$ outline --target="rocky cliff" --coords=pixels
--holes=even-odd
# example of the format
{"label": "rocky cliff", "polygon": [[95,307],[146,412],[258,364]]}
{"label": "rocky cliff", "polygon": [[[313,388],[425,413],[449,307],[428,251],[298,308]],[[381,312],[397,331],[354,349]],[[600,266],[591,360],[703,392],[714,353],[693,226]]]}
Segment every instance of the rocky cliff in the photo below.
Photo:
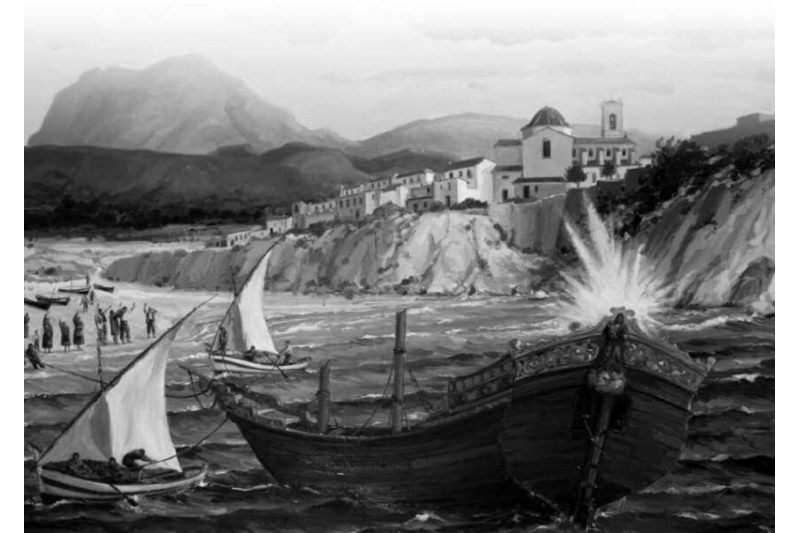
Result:
{"label": "rocky cliff", "polygon": [[695,198],[684,198],[674,202],[639,236],[645,254],[662,269],[666,278],[676,286],[676,302],[680,305],[716,306],[727,305],[747,306],[762,312],[774,312],[775,232],[775,173],[771,171],[757,177],[736,182],[725,181],[711,185]]}
{"label": "rocky cliff", "polygon": [[[338,225],[318,238],[307,236],[288,236],[275,247],[268,266],[268,288],[279,291],[353,291],[419,293],[453,295],[467,293],[509,294],[515,290],[527,291],[543,282],[548,263],[537,256],[522,253],[508,246],[488,216],[453,212],[440,212],[421,215],[396,214],[383,218],[377,217],[360,225]],[[119,260],[110,265],[104,275],[112,279],[186,288],[230,290],[233,272],[239,284],[256,257],[263,253],[271,243],[259,242],[244,248],[229,250],[206,250],[190,252],[157,252]]]}

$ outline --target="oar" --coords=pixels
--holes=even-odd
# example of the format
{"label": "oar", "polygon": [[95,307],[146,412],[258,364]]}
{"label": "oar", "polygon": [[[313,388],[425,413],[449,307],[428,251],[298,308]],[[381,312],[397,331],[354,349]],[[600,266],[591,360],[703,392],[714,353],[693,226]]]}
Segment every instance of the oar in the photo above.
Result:
{"label": "oar", "polygon": [[138,507],[139,504],[132,498],[125,494],[117,487],[113,484],[109,482],[104,482],[113,489],[125,499],[130,505],[134,507]]}
{"label": "oar", "polygon": [[279,370],[279,371],[285,379],[288,379],[288,377],[285,373],[280,367],[277,363],[272,361],[272,358],[270,357],[268,352],[264,352],[269,361],[272,362],[274,367]]}

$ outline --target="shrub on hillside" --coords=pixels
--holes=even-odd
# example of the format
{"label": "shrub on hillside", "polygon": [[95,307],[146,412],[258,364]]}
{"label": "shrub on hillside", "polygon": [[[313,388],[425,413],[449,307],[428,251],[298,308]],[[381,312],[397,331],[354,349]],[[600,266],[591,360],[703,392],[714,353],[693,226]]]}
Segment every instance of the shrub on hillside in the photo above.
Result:
{"label": "shrub on hillside", "polygon": [[451,210],[463,210],[477,208],[486,208],[489,203],[470,198],[467,198],[461,202],[454,204],[451,208]]}

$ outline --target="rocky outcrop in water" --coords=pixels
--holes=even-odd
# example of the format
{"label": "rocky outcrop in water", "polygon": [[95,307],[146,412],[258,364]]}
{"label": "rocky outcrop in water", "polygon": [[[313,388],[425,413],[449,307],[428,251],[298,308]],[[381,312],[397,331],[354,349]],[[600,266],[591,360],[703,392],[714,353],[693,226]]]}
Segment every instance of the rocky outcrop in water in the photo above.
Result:
{"label": "rocky outcrop in water", "polygon": [[[318,238],[310,236],[288,236],[274,248],[268,267],[268,288],[280,291],[334,291],[420,293],[449,295],[474,293],[507,294],[529,291],[538,287],[547,277],[548,262],[535,255],[524,254],[508,246],[488,216],[453,212],[441,212],[418,215],[396,213],[385,218],[377,217],[360,225],[344,224],[334,227]],[[105,275],[111,279],[185,288],[228,290],[232,288],[232,272],[239,282],[259,255],[271,244],[260,242],[240,249],[150,253],[119,260],[109,266]]]}
{"label": "rocky outcrop in water", "polygon": [[760,312],[774,312],[775,291],[774,284],[775,262],[775,173],[771,171],[755,178],[734,182],[727,181],[713,184],[693,199],[685,198],[672,203],[663,213],[639,238],[644,245],[644,253],[664,271],[667,278],[677,286],[676,297],[679,305],[717,306],[725,305],[748,306]]}

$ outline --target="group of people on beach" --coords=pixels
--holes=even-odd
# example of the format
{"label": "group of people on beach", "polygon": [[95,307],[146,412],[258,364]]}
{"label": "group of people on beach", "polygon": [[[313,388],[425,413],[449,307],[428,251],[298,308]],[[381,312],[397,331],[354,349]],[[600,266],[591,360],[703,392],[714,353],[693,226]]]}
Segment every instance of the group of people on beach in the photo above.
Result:
{"label": "group of people on beach", "polygon": [[[95,321],[98,345],[103,346],[108,344],[109,331],[115,344],[126,344],[131,343],[131,331],[127,314],[135,309],[135,303],[129,308],[121,304],[117,309],[112,309],[111,305],[104,309],[97,303]],[[80,309],[76,311],[72,318],[72,331],[67,321],[59,319],[58,324],[60,332],[60,344],[64,352],[70,351],[74,345],[77,350],[82,349],[85,344],[84,323],[80,312],[87,313],[89,305],[94,303],[93,291],[82,298]],[[25,352],[25,357],[35,370],[44,367],[39,353],[52,353],[55,338],[53,324],[48,310],[44,316],[42,323],[42,335],[40,339],[39,330],[34,331],[32,339],[27,345]],[[147,339],[156,337],[156,320],[157,310],[145,303],[144,309]],[[26,312],[24,318],[24,336],[27,340],[30,335],[30,315]]]}

